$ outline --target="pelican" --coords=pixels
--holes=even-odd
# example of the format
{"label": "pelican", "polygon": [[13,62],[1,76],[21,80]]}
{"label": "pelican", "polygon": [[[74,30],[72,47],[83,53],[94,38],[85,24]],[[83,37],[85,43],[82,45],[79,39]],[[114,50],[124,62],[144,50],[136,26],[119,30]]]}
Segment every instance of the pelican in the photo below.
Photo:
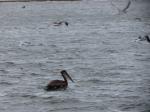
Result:
{"label": "pelican", "polygon": [[45,90],[49,91],[60,90],[65,90],[68,86],[68,82],[67,78],[71,80],[73,82],[74,82],[67,72],[66,70],[63,70],[60,72],[64,80],[53,80],[49,82],[45,89]]}

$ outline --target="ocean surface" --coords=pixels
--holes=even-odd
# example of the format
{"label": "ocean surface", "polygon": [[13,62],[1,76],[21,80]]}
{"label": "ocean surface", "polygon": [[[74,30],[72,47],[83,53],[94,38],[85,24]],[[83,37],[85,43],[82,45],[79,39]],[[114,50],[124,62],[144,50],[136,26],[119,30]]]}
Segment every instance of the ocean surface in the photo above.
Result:
{"label": "ocean surface", "polygon": [[[146,41],[139,41],[138,36],[150,35],[150,9],[149,11],[150,2],[145,0],[141,1],[136,0],[132,0],[131,4],[126,13],[119,14],[117,8],[123,9],[126,5],[128,1],[124,0],[112,0],[84,0],[82,1],[76,1],[72,2],[66,1],[26,2],[0,3],[0,112],[150,112],[150,44]],[[50,80],[58,79],[62,79],[62,78],[59,72],[63,69],[67,70],[70,75],[74,79],[75,83],[69,82],[69,86],[67,90],[63,91],[46,92],[44,88]],[[69,23],[68,27],[63,24],[55,27],[53,23],[58,21],[66,21]]]}

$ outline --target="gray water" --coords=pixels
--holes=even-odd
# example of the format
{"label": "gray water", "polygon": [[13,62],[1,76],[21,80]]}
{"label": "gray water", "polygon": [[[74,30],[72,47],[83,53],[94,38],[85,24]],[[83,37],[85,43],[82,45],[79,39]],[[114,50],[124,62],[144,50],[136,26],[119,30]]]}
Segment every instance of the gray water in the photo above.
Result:
{"label": "gray water", "polygon": [[[117,9],[111,5],[110,1],[104,0],[88,0],[90,1],[66,2],[39,2],[17,3],[0,3],[0,112],[80,112],[150,112],[150,44],[145,41],[137,41],[139,35],[143,36],[148,33],[150,33],[150,18],[149,1],[132,1],[131,5],[126,14],[119,15]],[[67,90],[63,91],[46,92],[43,88],[50,80],[62,78],[59,72],[62,69],[66,69],[75,81],[75,83],[69,82],[69,86]],[[63,20],[64,20],[69,22],[69,26],[53,26],[53,22]],[[123,8],[127,1],[115,0],[112,2],[118,7]],[[21,7],[25,5],[25,9]]]}

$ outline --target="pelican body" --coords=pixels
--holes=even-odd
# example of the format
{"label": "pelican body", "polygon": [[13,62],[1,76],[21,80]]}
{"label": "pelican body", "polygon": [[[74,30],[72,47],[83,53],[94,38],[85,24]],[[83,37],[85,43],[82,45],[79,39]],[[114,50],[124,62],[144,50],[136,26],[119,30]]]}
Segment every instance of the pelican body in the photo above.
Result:
{"label": "pelican body", "polygon": [[73,82],[74,82],[67,72],[66,70],[63,70],[60,72],[64,80],[53,80],[49,82],[45,89],[48,91],[61,90],[65,90],[68,86],[68,82],[67,78],[68,78]]}

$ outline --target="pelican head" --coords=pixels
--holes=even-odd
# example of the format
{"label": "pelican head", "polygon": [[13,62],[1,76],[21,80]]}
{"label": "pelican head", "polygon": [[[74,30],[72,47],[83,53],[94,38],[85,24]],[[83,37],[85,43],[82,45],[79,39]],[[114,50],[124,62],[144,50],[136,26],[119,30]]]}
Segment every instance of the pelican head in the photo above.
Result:
{"label": "pelican head", "polygon": [[62,70],[60,73],[67,78],[69,78],[73,83],[74,81],[73,80],[67,72],[66,70]]}

